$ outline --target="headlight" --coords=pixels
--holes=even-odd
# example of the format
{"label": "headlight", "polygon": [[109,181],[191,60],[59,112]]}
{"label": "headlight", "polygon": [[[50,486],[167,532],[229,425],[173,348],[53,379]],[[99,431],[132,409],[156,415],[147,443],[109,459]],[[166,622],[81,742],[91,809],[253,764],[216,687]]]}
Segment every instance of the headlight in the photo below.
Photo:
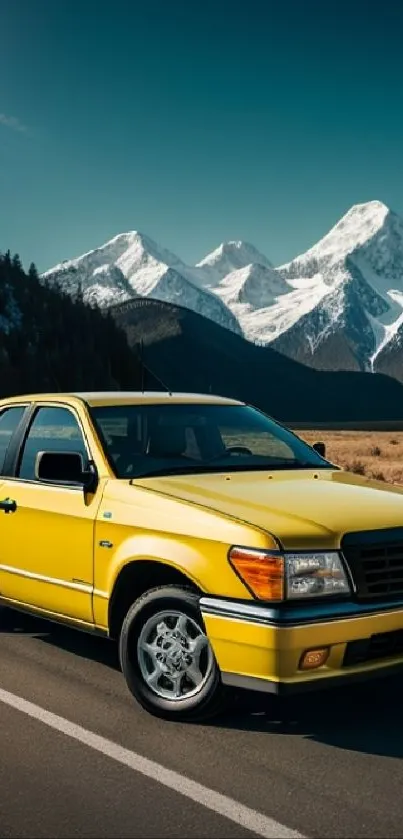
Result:
{"label": "headlight", "polygon": [[290,599],[339,594],[346,594],[350,592],[350,586],[338,552],[327,552],[325,553],[295,554],[285,554],[286,584],[286,597]]}
{"label": "headlight", "polygon": [[318,597],[339,594],[349,594],[351,589],[338,551],[303,553],[274,552],[239,547],[235,547],[230,550],[229,559],[236,572],[254,596],[260,599],[274,601]]}

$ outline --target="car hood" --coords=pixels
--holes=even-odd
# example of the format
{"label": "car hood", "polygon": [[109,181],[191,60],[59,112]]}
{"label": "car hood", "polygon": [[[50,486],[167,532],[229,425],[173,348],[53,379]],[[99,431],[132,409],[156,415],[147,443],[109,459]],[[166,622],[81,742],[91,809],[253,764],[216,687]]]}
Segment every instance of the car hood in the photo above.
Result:
{"label": "car hood", "polygon": [[372,480],[339,470],[324,469],[320,470],[296,470],[272,472],[251,472],[200,474],[148,478],[132,481],[135,485],[186,503],[199,506],[258,528],[276,536],[284,548],[339,547],[341,538],[345,532],[388,528],[403,526],[403,488]]}

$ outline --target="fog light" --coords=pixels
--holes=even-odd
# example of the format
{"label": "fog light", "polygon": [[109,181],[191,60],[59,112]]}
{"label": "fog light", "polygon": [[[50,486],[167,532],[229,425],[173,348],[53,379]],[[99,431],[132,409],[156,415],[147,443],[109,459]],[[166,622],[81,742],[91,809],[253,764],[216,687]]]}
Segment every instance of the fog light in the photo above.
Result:
{"label": "fog light", "polygon": [[299,668],[303,670],[314,669],[318,668],[324,664],[327,660],[330,652],[330,648],[322,648],[316,649],[306,650],[301,657]]}

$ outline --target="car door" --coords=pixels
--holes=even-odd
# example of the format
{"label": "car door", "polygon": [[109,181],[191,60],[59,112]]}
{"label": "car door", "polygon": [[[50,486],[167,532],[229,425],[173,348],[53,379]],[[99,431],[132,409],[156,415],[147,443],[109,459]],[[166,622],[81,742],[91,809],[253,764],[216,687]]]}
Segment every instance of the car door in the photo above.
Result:
{"label": "car door", "polygon": [[[18,430],[21,426],[24,415],[29,408],[26,404],[11,405],[3,407],[0,411],[0,504],[3,504],[0,508],[0,513],[7,513],[7,499],[3,497],[5,495],[3,491],[5,468],[7,456],[12,440],[15,439]],[[0,537],[0,570],[2,560],[4,556],[4,542]],[[0,571],[0,590],[1,588],[1,569]]]}
{"label": "car door", "polygon": [[[83,455],[85,462],[92,458],[79,417],[69,405],[38,405],[31,419],[20,453],[14,478],[3,476],[0,498],[0,541],[2,545],[1,596],[35,608],[89,623],[93,622],[92,596],[93,592],[93,564],[95,520],[100,501],[101,487],[90,497],[78,486],[42,483],[35,476],[36,455],[42,451],[77,451]],[[10,513],[2,515],[1,503],[5,496],[9,499]]]}

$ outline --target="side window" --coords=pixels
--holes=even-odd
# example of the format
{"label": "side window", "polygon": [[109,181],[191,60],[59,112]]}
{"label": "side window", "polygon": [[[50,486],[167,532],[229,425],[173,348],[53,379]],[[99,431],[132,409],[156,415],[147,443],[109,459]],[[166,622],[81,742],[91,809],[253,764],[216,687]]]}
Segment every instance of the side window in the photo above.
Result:
{"label": "side window", "polygon": [[37,412],[29,430],[24,446],[18,472],[19,477],[28,480],[35,480],[35,465],[38,452],[43,451],[71,451],[80,452],[87,461],[88,455],[83,436],[78,423],[72,412],[66,408],[56,407],[41,407]]}
{"label": "side window", "polygon": [[3,473],[5,459],[11,438],[19,423],[25,411],[25,406],[16,406],[5,409],[0,416],[0,473]]}

